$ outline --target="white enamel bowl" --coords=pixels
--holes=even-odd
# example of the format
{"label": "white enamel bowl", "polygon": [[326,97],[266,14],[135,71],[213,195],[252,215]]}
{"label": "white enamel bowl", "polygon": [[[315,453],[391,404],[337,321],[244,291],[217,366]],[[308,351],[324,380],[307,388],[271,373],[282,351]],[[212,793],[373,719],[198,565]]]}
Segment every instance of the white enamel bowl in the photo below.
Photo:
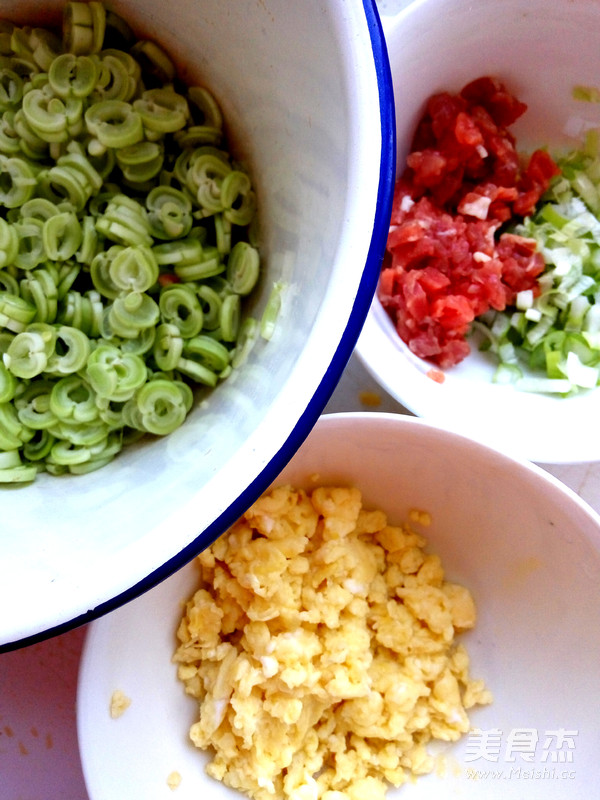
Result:
{"label": "white enamel bowl", "polygon": [[[539,467],[508,457],[476,442],[409,416],[369,413],[323,415],[276,482],[312,487],[311,477],[317,472],[321,482],[354,484],[362,490],[365,504],[385,510],[391,523],[405,520],[409,508],[427,509],[433,516],[427,534],[430,552],[439,553],[448,578],[470,588],[479,611],[476,627],[460,638],[471,656],[472,676],[483,678],[495,697],[493,704],[470,711],[471,724],[487,734],[442,746],[439,753],[446,775],[432,774],[389,794],[389,800],[449,797],[467,800],[588,800],[596,795],[600,772],[598,756],[600,687],[600,518],[572,492]],[[195,570],[188,565],[156,588],[90,625],[82,658],[77,704],[80,753],[90,800],[120,800],[125,797],[155,800],[172,797],[166,783],[169,773],[178,771],[183,779],[175,794],[181,800],[203,796],[231,800],[242,797],[204,775],[205,756],[188,741],[188,729],[196,714],[196,702],[184,694],[171,659],[182,605],[197,587]],[[119,688],[132,702],[121,718],[112,720],[108,710],[112,693]],[[562,728],[565,742],[557,743]]]}
{"label": "white enamel bowl", "polygon": [[[572,90],[575,85],[600,85],[600,4],[588,1],[522,0],[479,0],[416,0],[397,15],[384,21],[394,85],[397,131],[397,173],[402,172],[415,126],[428,96],[441,90],[459,91],[467,82],[482,75],[496,75],[528,106],[527,112],[512,128],[525,151],[549,144],[553,146],[573,145],[585,127],[600,125],[600,104],[573,101]],[[459,366],[446,370],[444,383],[436,383],[426,375],[432,365],[414,356],[401,341],[379,300],[375,298],[357,346],[358,356],[375,379],[410,412],[537,463],[573,463],[600,460],[600,428],[597,424],[600,388],[566,399],[526,393],[491,382],[495,367],[492,357],[474,350]]]}
{"label": "white enamel bowl", "polygon": [[[220,0],[164,2],[160,0],[115,0],[109,4],[132,24],[137,33],[157,39],[185,70],[186,79],[207,84],[221,102],[238,152],[248,163],[256,182],[263,226],[264,273],[258,298],[248,312],[260,316],[274,280],[286,283],[281,314],[272,341],[258,343],[244,368],[221,385],[173,436],[128,450],[96,474],[65,479],[42,475],[32,486],[1,489],[0,558],[0,648],[15,647],[90,619],[122,603],[167,576],[218,535],[277,473],[308,433],[328,399],[355,344],[375,289],[386,237],[395,167],[394,121],[389,63],[374,1],[321,0],[224,3]],[[1,17],[38,24],[56,19],[63,0],[4,0]]]}

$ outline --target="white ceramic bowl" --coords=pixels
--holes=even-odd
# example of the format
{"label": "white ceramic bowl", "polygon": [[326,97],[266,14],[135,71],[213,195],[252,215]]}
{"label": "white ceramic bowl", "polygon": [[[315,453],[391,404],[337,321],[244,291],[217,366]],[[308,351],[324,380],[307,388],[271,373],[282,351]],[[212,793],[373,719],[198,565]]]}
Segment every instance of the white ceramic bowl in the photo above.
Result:
{"label": "white ceramic bowl", "polygon": [[[441,90],[458,91],[469,81],[483,75],[496,75],[529,107],[513,128],[518,142],[527,151],[543,145],[560,146],[574,143],[578,134],[589,125],[600,125],[600,104],[574,102],[571,92],[576,84],[599,86],[600,69],[600,5],[588,0],[574,0],[570,2],[498,0],[416,0],[397,15],[383,18],[395,91],[397,135],[397,172],[403,171],[414,129],[428,96]],[[446,371],[443,385],[426,377],[431,365],[413,355],[400,339],[379,300],[375,298],[357,346],[357,353],[364,365],[392,397],[413,413],[511,453],[542,463],[570,463],[600,460],[600,429],[596,423],[600,388],[566,399],[526,393],[491,383],[495,368],[493,357],[475,350],[459,365]]]}
{"label": "white ceramic bowl", "polygon": [[[265,271],[260,294],[248,313],[260,316],[274,280],[287,284],[277,328],[270,342],[259,342],[242,370],[222,384],[176,433],[160,441],[133,447],[97,473],[65,479],[43,475],[28,487],[1,488],[0,559],[0,647],[14,647],[98,615],[139,593],[175,570],[222,531],[277,473],[310,430],[332,391],[353,348],[372,299],[385,242],[394,176],[394,124],[389,65],[375,4],[370,0],[348,3],[343,0],[307,0],[301,4],[278,0],[269,3],[180,0],[115,0],[109,4],[132,24],[138,34],[156,38],[185,69],[186,80],[206,83],[221,102],[239,155],[246,158],[256,182],[262,222]],[[0,15],[18,22],[56,20],[63,0],[4,0]]]}
{"label": "white ceramic bowl", "polygon": [[[598,757],[600,685],[600,518],[570,490],[535,465],[513,459],[452,432],[441,431],[424,420],[393,414],[353,413],[323,415],[277,481],[310,488],[316,471],[322,483],[351,483],[362,489],[365,504],[386,510],[391,523],[404,521],[410,507],[430,510],[433,520],[426,533],[430,551],[440,554],[448,578],[471,589],[479,612],[476,628],[461,637],[471,657],[473,677],[482,677],[495,696],[493,704],[470,711],[473,727],[499,732],[497,751],[492,744],[476,758],[472,757],[477,740],[468,738],[441,748],[447,774],[420,777],[416,784],[389,792],[389,798],[411,797],[423,800],[442,796],[494,800],[587,800],[595,794],[600,776]],[[176,795],[183,800],[204,795],[216,798],[242,797],[203,775],[204,755],[190,744],[186,733],[196,714],[196,703],[184,694],[171,661],[182,604],[196,588],[197,572],[188,566],[148,593],[92,624],[84,647],[77,703],[80,752],[90,800],[119,800],[124,796],[156,800],[169,796],[165,778],[176,769],[183,778]],[[121,719],[111,719],[108,710],[111,694],[118,688],[133,701]],[[557,762],[556,741],[547,742],[551,731],[568,731],[574,748]],[[520,753],[514,743],[526,728],[538,737],[537,749]]]}

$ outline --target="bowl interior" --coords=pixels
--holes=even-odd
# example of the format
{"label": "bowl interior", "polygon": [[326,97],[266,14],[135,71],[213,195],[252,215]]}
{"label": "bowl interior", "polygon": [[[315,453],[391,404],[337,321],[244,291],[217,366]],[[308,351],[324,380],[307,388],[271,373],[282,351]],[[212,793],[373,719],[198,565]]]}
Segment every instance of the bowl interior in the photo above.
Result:
{"label": "bowl interior", "polygon": [[[525,784],[528,799],[587,798],[600,776],[596,752],[600,726],[596,712],[600,698],[600,680],[597,669],[600,652],[600,519],[585,504],[548,474],[418,419],[370,413],[322,416],[303,445],[275,482],[311,487],[315,481],[355,484],[361,488],[366,505],[385,509],[391,522],[402,522],[411,507],[430,511],[434,520],[427,532],[430,551],[440,554],[448,579],[470,587],[479,611],[476,628],[461,637],[471,656],[473,676],[483,678],[494,694],[494,704],[471,711],[471,725],[484,731],[499,731],[499,749],[477,757],[476,739],[468,737],[438,749],[444,773],[420,778],[415,785],[388,792],[390,799],[410,794],[427,800],[444,794],[467,798],[522,798]],[[190,564],[155,589],[91,625],[83,656],[78,699],[78,728],[82,761],[91,800],[117,798],[124,786],[139,785],[148,800],[164,797],[166,776],[176,768],[183,777],[177,794],[191,799],[203,788],[216,798],[239,796],[206,778],[202,770],[203,756],[186,741],[188,726],[194,721],[195,703],[185,696],[170,659],[174,648],[174,631],[181,615],[181,604],[196,587],[196,574]],[[120,689],[133,700],[127,712],[117,721],[109,719],[107,704],[114,689]],[[523,755],[510,747],[521,735],[537,737],[536,748]],[[557,758],[555,733],[568,732],[575,748]],[[474,771],[504,771],[504,780],[490,776],[474,780]],[[538,780],[525,777],[524,772],[538,771]]]}
{"label": "bowl interior", "polygon": [[[127,19],[139,35],[154,38],[173,56],[187,81],[205,83],[221,102],[235,154],[247,163],[256,182],[262,227],[263,272],[258,294],[245,311],[259,319],[275,280],[284,283],[282,309],[271,341],[259,340],[242,368],[201,401],[182,428],[167,438],[133,446],[100,472],[65,480],[43,475],[31,486],[2,490],[3,521],[0,536],[0,555],[6,576],[0,587],[0,601],[14,610],[0,623],[0,646],[100,610],[133,587],[158,580],[211,540],[237,515],[236,502],[245,503],[274,475],[307,433],[331,393],[356,340],[376,285],[379,259],[383,251],[393,178],[393,114],[387,61],[374,4],[346,6],[338,0],[311,0],[302,7],[279,0],[267,5],[246,0],[226,9],[218,0],[176,2],[116,0],[110,6]],[[61,0],[49,0],[40,18],[37,2],[11,1],[2,3],[2,17],[19,22],[47,23],[60,19]]]}
{"label": "bowl interior", "polygon": [[[597,32],[600,21],[600,6],[585,0],[562,3],[540,0],[525,4],[515,0],[499,3],[487,0],[474,4],[465,0],[417,0],[395,17],[386,18],[386,34],[394,84],[397,132],[397,173],[403,171],[414,130],[428,97],[439,91],[459,91],[467,82],[483,75],[497,76],[529,108],[513,127],[519,148],[526,152],[547,145],[553,150],[574,146],[586,128],[600,126],[600,104],[574,101],[572,92],[575,85],[597,86],[600,63]],[[566,400],[546,395],[532,395],[492,383],[496,365],[492,357],[473,348],[466,360],[446,372],[443,384],[436,383],[427,375],[432,365],[412,355],[398,336],[391,321],[376,297],[356,349],[362,361],[392,396],[412,412],[521,457],[548,463],[582,462],[600,459],[600,437],[593,422],[599,390],[583,392]]]}

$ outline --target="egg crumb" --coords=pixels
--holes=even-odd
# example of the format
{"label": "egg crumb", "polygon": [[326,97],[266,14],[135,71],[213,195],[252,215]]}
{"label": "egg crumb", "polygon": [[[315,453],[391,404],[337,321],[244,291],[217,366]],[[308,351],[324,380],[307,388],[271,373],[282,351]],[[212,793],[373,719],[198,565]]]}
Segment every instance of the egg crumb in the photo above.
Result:
{"label": "egg crumb", "polygon": [[365,406],[374,408],[380,406],[382,402],[382,399],[380,394],[376,392],[368,390],[364,390],[359,392],[359,399],[361,404]]}
{"label": "egg crumb", "polygon": [[128,709],[131,704],[131,699],[125,695],[123,691],[119,690],[115,690],[111,695],[110,706],[110,716],[114,719],[119,718]]}
{"label": "egg crumb", "polygon": [[167,778],[167,784],[170,789],[173,790],[177,789],[181,783],[182,778],[180,773],[176,771],[172,771]]}
{"label": "egg crumb", "polygon": [[470,730],[467,708],[493,701],[483,682],[471,679],[468,652],[454,637],[476,624],[476,608],[469,590],[446,580],[440,558],[426,551],[426,539],[410,525],[432,523],[426,511],[412,511],[403,525],[390,525],[384,511],[364,509],[361,492],[355,487],[317,486],[310,492],[281,485],[264,494],[227,533],[197,557],[201,585],[187,603],[177,631],[178,645],[173,657],[186,692],[198,701],[198,717],[189,732],[193,744],[211,754],[206,770],[210,776],[256,800],[378,800],[383,800],[390,785],[397,787],[435,769],[435,760],[426,749],[430,740],[455,741]]}

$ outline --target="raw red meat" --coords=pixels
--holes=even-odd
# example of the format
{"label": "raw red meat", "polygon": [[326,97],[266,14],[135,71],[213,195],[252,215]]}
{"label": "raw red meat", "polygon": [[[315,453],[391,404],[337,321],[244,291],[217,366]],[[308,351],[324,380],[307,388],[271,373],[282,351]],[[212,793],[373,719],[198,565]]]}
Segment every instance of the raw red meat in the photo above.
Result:
{"label": "raw red meat", "polygon": [[500,82],[487,76],[469,83],[458,95],[441,93],[431,97],[415,134],[406,169],[396,185],[387,248],[379,288],[379,298],[395,323],[399,334],[414,353],[446,369],[462,360],[471,351],[465,338],[473,319],[491,308],[501,310],[514,303],[517,292],[526,289],[538,291],[537,277],[544,271],[543,258],[532,241],[501,231],[506,222],[530,214],[559,168],[545,150],[535,151],[526,163],[522,163],[508,128],[526,109],[526,105],[512,96]]}

